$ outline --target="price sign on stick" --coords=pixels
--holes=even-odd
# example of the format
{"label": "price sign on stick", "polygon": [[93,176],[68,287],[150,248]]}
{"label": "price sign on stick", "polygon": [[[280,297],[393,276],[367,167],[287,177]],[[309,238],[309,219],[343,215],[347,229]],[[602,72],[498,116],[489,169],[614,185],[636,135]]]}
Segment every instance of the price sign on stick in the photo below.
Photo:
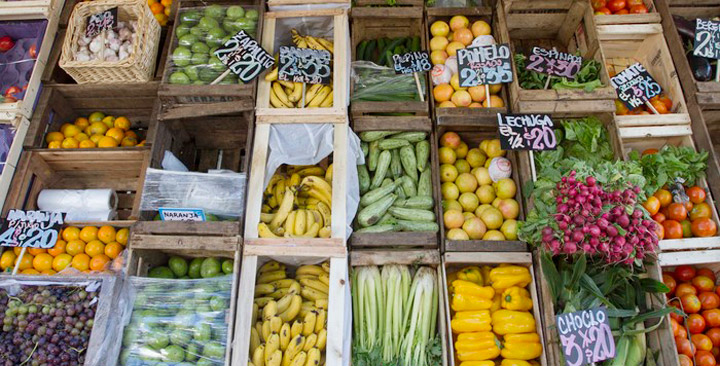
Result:
{"label": "price sign on stick", "polygon": [[160,217],[162,221],[206,221],[206,216],[203,209],[196,209],[174,208],[159,208]]}
{"label": "price sign on stick", "polygon": [[545,114],[502,114],[498,113],[498,128],[500,137],[501,147],[504,150],[530,150],[534,151],[555,150],[557,146],[557,140],[554,133],[554,124],[550,116]]}
{"label": "price sign on stick", "polygon": [[[694,48],[693,53],[695,56],[719,60],[720,58],[720,21],[698,19],[696,21],[696,25],[694,39]],[[720,68],[716,68],[716,82],[720,82]]]}
{"label": "price sign on stick", "polygon": [[34,248],[49,249],[55,246],[57,240],[65,218],[66,213],[45,211],[32,211],[16,210],[14,209],[9,211],[7,218],[3,219],[0,228],[0,246],[17,247],[22,248],[12,274],[16,274],[27,247]]}
{"label": "price sign on stick", "polygon": [[557,328],[560,338],[560,344],[564,354],[566,366],[580,366],[592,364],[615,357],[616,352],[615,345],[608,319],[607,312],[604,307],[556,315]]}
{"label": "price sign on stick", "polygon": [[429,55],[427,51],[420,51],[416,52],[409,52],[402,54],[394,54],[393,57],[394,69],[396,74],[413,74],[413,73],[430,71],[433,67],[431,63]]}
{"label": "price sign on stick", "polygon": [[511,58],[511,52],[508,44],[495,44],[487,46],[473,47],[458,50],[457,55],[460,87],[470,87],[482,85],[508,83],[513,81],[513,77]]}
{"label": "price sign on stick", "polygon": [[101,32],[105,30],[112,29],[117,27],[118,17],[118,9],[119,8],[115,7],[108,10],[92,15],[87,18],[87,22],[85,34],[87,37],[91,37],[95,36]]}
{"label": "price sign on stick", "polygon": [[332,56],[328,50],[318,50],[306,48],[299,48],[287,46],[281,46],[279,58],[279,72],[278,76],[279,80],[312,84],[330,84],[331,70],[330,63]]}
{"label": "price sign on stick", "polygon": [[656,114],[659,114],[649,102],[650,99],[661,94],[662,88],[647,71],[641,63],[635,63],[611,78],[611,84],[615,89],[619,99],[631,110],[645,104]]}
{"label": "price sign on stick", "polygon": [[534,47],[532,53],[529,57],[529,62],[526,66],[527,70],[534,71],[552,76],[564,77],[574,81],[576,74],[580,71],[582,64],[582,57],[563,52],[560,52],[554,49],[550,50],[538,47]]}
{"label": "price sign on stick", "polygon": [[243,30],[241,30],[226,42],[222,47],[215,51],[215,56],[219,58],[222,63],[228,66],[228,70],[210,84],[216,84],[226,77],[231,72],[235,73],[243,83],[248,83],[258,76],[263,71],[272,67],[275,63],[274,57],[260,46],[257,41]]}

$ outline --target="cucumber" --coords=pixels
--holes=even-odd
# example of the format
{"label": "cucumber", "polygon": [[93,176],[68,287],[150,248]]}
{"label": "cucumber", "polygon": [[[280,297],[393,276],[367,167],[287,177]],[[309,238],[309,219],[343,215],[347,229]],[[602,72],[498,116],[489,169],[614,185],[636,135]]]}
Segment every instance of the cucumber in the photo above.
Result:
{"label": "cucumber", "polygon": [[368,190],[370,186],[370,177],[366,165],[359,165],[357,166],[358,170],[358,175],[360,194],[363,194],[368,191]]}
{"label": "cucumber", "polygon": [[415,151],[418,171],[423,172],[427,166],[429,160],[430,154],[430,144],[427,140],[423,140],[416,143],[415,147]]}
{"label": "cucumber", "polygon": [[363,228],[356,231],[355,233],[359,234],[368,233],[377,233],[390,232],[395,231],[395,225],[391,224],[383,224],[381,225],[376,225],[368,227]]}
{"label": "cucumber", "polygon": [[372,61],[376,64],[380,65],[380,60],[383,54],[383,49],[384,51],[385,47],[389,41],[389,39],[385,38],[381,38],[379,39],[378,40],[377,47],[377,51]]}
{"label": "cucumber", "polygon": [[401,175],[402,177],[403,169],[400,159],[400,153],[398,149],[393,149],[392,151],[391,149],[392,157],[392,158],[390,166],[390,170],[392,174],[392,178],[395,179],[399,178]]}
{"label": "cucumber", "polygon": [[416,209],[397,207],[390,207],[388,212],[398,219],[408,220],[415,221],[430,221],[434,222],[436,218],[434,212],[428,210]]}
{"label": "cucumber", "polygon": [[369,42],[367,41],[369,40],[363,40],[358,46],[356,50],[356,60],[364,60],[365,58],[365,51]]}
{"label": "cucumber", "polygon": [[412,44],[410,48],[412,50],[410,51],[416,52],[420,51],[420,38],[419,36],[415,36],[412,40]]}
{"label": "cucumber", "polygon": [[400,37],[394,39],[388,43],[384,49],[380,52],[381,57],[386,54],[390,53],[389,59],[391,64],[392,64],[392,50],[403,42],[404,38],[405,37]]}
{"label": "cucumber", "polygon": [[367,157],[368,155],[369,144],[366,142],[361,142],[361,150],[364,156]]}
{"label": "cucumber", "polygon": [[432,197],[426,196],[417,196],[404,199],[397,199],[392,206],[404,208],[419,209],[431,210],[434,205],[434,201]]}
{"label": "cucumber", "polygon": [[369,149],[367,165],[369,171],[375,171],[377,166],[378,158],[379,158],[380,150],[378,146],[379,142],[377,141],[372,141],[369,145]]}
{"label": "cucumber", "polygon": [[395,225],[397,224],[397,220],[391,215],[388,213],[387,213],[375,224],[377,225],[381,225],[390,224]]}
{"label": "cucumber", "polygon": [[371,189],[373,189],[381,186],[389,167],[391,160],[391,153],[387,150],[383,150],[379,155],[377,161],[377,165],[374,176],[371,182]]}
{"label": "cucumber", "polygon": [[374,141],[379,140],[385,137],[397,133],[393,131],[365,131],[360,133],[359,137],[360,137],[361,141],[370,142]]}
{"label": "cucumber", "polygon": [[399,179],[404,192],[406,196],[411,197],[413,197],[417,195],[417,188],[414,181],[409,177],[408,176],[404,176]]}
{"label": "cucumber", "polygon": [[364,56],[363,60],[366,61],[372,61],[373,56],[375,51],[377,47],[377,40],[373,40],[368,43],[368,44],[364,52]]}
{"label": "cucumber", "polygon": [[414,143],[425,140],[426,136],[426,132],[401,132],[390,137],[392,138],[403,139],[407,140],[412,143]]}
{"label": "cucumber", "polygon": [[432,187],[431,174],[431,170],[429,167],[423,171],[420,175],[417,191],[417,196],[423,196],[432,197]]}
{"label": "cucumber", "polygon": [[399,186],[396,186],[395,193],[398,197],[398,199],[405,199],[406,197],[405,191],[404,190],[401,185],[397,185]]}
{"label": "cucumber", "polygon": [[381,150],[388,150],[400,148],[404,146],[408,146],[411,145],[409,141],[402,139],[398,139],[389,138],[379,141],[378,146]]}
{"label": "cucumber", "polygon": [[439,225],[435,222],[418,221],[402,220],[397,220],[397,229],[403,231],[423,232],[427,231],[432,232],[439,232]]}
{"label": "cucumber", "polygon": [[403,168],[405,175],[413,180],[413,182],[417,182],[418,180],[417,162],[416,158],[415,149],[411,146],[403,146],[400,150],[400,158]]}
{"label": "cucumber", "polygon": [[377,201],[370,205],[362,209],[358,214],[358,222],[361,226],[366,227],[370,226],[378,222],[385,214],[391,206],[394,201],[395,201],[396,197],[394,194],[390,194]]}
{"label": "cucumber", "polygon": [[391,50],[387,50],[385,54],[385,66],[388,67],[392,67],[393,65],[393,61],[392,56],[393,54]]}

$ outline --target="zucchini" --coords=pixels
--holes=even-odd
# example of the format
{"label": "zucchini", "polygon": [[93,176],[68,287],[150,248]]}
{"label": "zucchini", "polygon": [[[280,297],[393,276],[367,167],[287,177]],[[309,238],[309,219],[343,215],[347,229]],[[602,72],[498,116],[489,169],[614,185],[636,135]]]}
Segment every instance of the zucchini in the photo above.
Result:
{"label": "zucchini", "polygon": [[413,197],[410,197],[406,199],[397,199],[392,206],[404,208],[420,209],[431,210],[434,205],[434,201],[432,197],[426,196],[417,196]]}
{"label": "zucchini", "polygon": [[402,231],[423,232],[427,231],[434,232],[439,232],[439,227],[436,222],[419,221],[401,220],[397,220],[397,229]]}
{"label": "zucchini", "polygon": [[373,178],[371,182],[371,189],[373,189],[381,186],[389,167],[391,160],[391,153],[387,150],[383,150],[379,155],[377,162],[377,166]]}
{"label": "zucchini", "polygon": [[398,207],[392,207],[387,211],[391,214],[398,219],[408,220],[415,221],[430,221],[434,222],[436,218],[435,213],[431,211],[427,210],[406,208]]}
{"label": "zucchini", "polygon": [[378,158],[379,158],[380,150],[378,146],[379,142],[377,141],[372,141],[369,145],[369,149],[367,165],[369,171],[375,171],[377,166]]}
{"label": "zucchini", "polygon": [[411,146],[405,146],[400,149],[400,159],[406,176],[413,180],[413,182],[417,182],[418,180],[417,162],[416,158],[415,149]]}
{"label": "zucchini", "polygon": [[401,132],[390,137],[392,138],[403,139],[407,140],[412,143],[414,143],[425,140],[426,136],[426,132]]}
{"label": "zucchini", "polygon": [[415,147],[415,151],[418,171],[423,172],[427,166],[429,160],[430,154],[430,144],[427,140],[423,140],[416,143]]}
{"label": "zucchini", "polygon": [[432,187],[431,174],[431,170],[429,167],[423,171],[420,175],[417,190],[417,196],[425,196],[432,197]]}
{"label": "zucchini", "polygon": [[366,165],[362,164],[364,165],[359,165],[357,166],[358,170],[358,175],[360,194],[363,194],[368,191],[368,190],[370,186],[370,177]]}
{"label": "zucchini", "polygon": [[408,176],[404,176],[400,178],[399,179],[402,187],[404,191],[406,196],[411,197],[417,196],[417,188],[414,181],[409,177]]}
{"label": "zucchini", "polygon": [[404,190],[401,185],[397,185],[395,191],[394,191],[395,193],[398,197],[398,199],[404,199],[407,197]]}
{"label": "zucchini", "polygon": [[361,132],[359,136],[362,141],[369,142],[379,140],[385,137],[397,133],[393,131],[363,131],[365,132]]}
{"label": "zucchini", "polygon": [[393,149],[392,151],[391,149],[392,157],[392,158],[390,166],[390,170],[392,174],[392,178],[395,179],[399,178],[401,175],[402,177],[403,169],[400,159],[400,153],[398,149]]}
{"label": "zucchini", "polygon": [[378,146],[381,150],[388,150],[400,148],[404,146],[408,146],[410,145],[409,141],[402,139],[398,139],[389,138],[379,141]]}
{"label": "zucchini", "polygon": [[391,215],[388,213],[386,213],[378,222],[375,226],[380,225],[390,224],[395,225],[397,224],[397,220]]}
{"label": "zucchini", "polygon": [[364,157],[367,157],[368,155],[369,144],[366,142],[361,142],[361,150],[362,152]]}
{"label": "zucchini", "polygon": [[366,227],[370,226],[378,222],[385,214],[391,206],[394,201],[395,201],[396,197],[394,194],[390,194],[377,201],[370,205],[362,209],[358,214],[358,222],[361,226]]}
{"label": "zucchini", "polygon": [[384,187],[393,184],[393,180],[391,178],[387,177],[382,181],[381,186],[382,187]]}
{"label": "zucchini", "polygon": [[395,225],[393,224],[383,224],[381,225],[376,225],[360,229],[355,232],[356,234],[371,233],[379,233],[390,232],[395,231]]}

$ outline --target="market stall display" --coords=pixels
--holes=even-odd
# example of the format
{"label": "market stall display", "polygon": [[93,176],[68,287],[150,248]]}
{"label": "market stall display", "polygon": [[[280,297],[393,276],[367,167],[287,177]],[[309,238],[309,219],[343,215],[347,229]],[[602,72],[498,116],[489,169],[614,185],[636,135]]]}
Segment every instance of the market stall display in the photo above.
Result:
{"label": "market stall display", "polygon": [[14,119],[6,120],[0,120],[0,156],[1,166],[0,175],[0,198],[4,204],[17,165],[20,158],[23,143],[28,130],[30,123],[26,118],[17,115]]}

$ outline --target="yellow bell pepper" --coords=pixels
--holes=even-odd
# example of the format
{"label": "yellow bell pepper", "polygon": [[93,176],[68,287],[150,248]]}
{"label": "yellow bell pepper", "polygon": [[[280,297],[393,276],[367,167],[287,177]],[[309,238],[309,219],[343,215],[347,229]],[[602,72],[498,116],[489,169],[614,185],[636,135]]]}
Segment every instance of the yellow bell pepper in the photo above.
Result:
{"label": "yellow bell pepper", "polygon": [[533,306],[533,302],[530,296],[529,291],[524,288],[514,286],[505,290],[502,295],[502,308],[510,310],[526,311],[531,310]]}
{"label": "yellow bell pepper", "polygon": [[498,310],[501,309],[502,298],[502,294],[500,292],[496,292],[496,293],[493,299],[493,303],[490,309],[491,313],[493,313]]}
{"label": "yellow bell pepper", "polygon": [[492,330],[491,321],[491,316],[489,310],[479,310],[477,311],[466,311],[456,312],[454,317],[451,321],[451,327],[454,333],[475,332],[488,332]]}
{"label": "yellow bell pepper", "polygon": [[447,284],[449,292],[450,293],[454,293],[454,288],[452,285],[452,284],[456,279],[457,281],[457,272],[447,273]]}
{"label": "yellow bell pepper", "polygon": [[462,337],[458,336],[458,339],[455,343],[455,347],[458,358],[461,361],[476,361],[491,360],[497,358],[500,354],[499,342],[494,334],[489,331],[484,332],[462,333]]}
{"label": "yellow bell pepper", "polygon": [[463,268],[457,272],[458,279],[475,283],[482,286],[484,282],[483,283],[483,279],[480,268],[476,266],[470,266]]}
{"label": "yellow bell pepper", "polygon": [[503,344],[503,348],[501,352],[502,357],[507,359],[530,360],[537,358],[542,354],[542,346],[540,342],[540,336],[536,333],[526,333],[524,334],[508,334],[504,337]]}
{"label": "yellow bell pepper", "polygon": [[536,331],[536,323],[533,315],[529,312],[515,311],[502,309],[495,311],[492,315],[491,320],[493,327],[493,332],[499,335],[514,334],[534,332]]}
{"label": "yellow bell pepper", "polygon": [[492,287],[496,289],[506,289],[513,286],[526,287],[531,281],[531,276],[527,267],[512,265],[493,268],[489,275],[492,283]]}
{"label": "yellow bell pepper", "polygon": [[492,269],[492,267],[491,267],[487,265],[481,267],[481,272],[484,282],[484,286],[491,286],[490,273]]}
{"label": "yellow bell pepper", "polygon": [[489,361],[485,360],[487,361],[467,361],[461,362],[459,366],[495,366],[495,362],[493,361]]}
{"label": "yellow bell pepper", "polygon": [[477,296],[468,295],[461,292],[457,292],[452,295],[452,302],[451,306],[453,310],[457,312],[462,311],[487,310],[491,308],[493,303],[491,299],[484,298]]}
{"label": "yellow bell pepper", "polygon": [[464,280],[456,280],[452,282],[453,289],[454,288],[456,293],[462,293],[468,295],[476,296],[488,299],[492,299],[495,295],[495,291],[491,286],[484,287],[473,282],[468,281]]}
{"label": "yellow bell pepper", "polygon": [[532,366],[532,364],[528,362],[523,360],[505,359],[501,362],[501,366]]}

